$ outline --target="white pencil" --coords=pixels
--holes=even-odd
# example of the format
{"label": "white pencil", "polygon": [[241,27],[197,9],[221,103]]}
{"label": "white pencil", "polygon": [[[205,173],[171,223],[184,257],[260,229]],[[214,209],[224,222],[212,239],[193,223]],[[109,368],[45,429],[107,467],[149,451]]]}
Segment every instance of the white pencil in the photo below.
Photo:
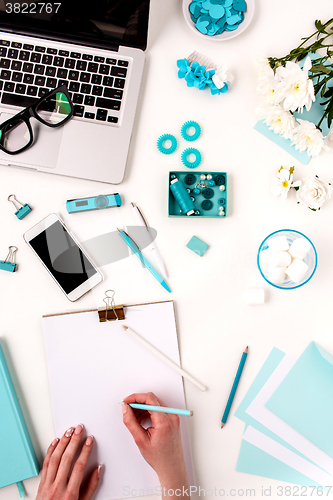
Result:
{"label": "white pencil", "polygon": [[205,391],[206,387],[196,380],[190,375],[188,374],[181,368],[175,363],[144,339],[130,328],[126,326],[122,326],[131,336],[142,344],[157,356],[174,369],[184,377],[198,387],[201,391]]}

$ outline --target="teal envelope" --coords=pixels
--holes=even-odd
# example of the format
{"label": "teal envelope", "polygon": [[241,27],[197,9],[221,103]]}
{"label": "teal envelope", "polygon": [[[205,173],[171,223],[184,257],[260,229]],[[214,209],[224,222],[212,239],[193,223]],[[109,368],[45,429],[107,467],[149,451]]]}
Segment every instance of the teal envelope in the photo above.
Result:
{"label": "teal envelope", "polygon": [[[304,164],[308,164],[311,158],[306,151],[302,153],[295,148],[290,139],[286,139],[275,133],[271,130],[268,127],[261,119],[255,124],[254,129],[260,133],[280,147],[289,153],[295,158]],[[304,116],[303,119],[307,119]]]}
{"label": "teal envelope", "polygon": [[[304,475],[246,441],[242,440],[241,448],[236,470],[242,472],[253,474],[295,484],[308,486],[315,485],[315,482]],[[313,463],[297,450],[283,440],[274,433],[258,422],[246,412],[247,409],[257,395],[283,359],[286,354],[277,348],[273,348],[247,393],[235,413],[235,416],[246,423],[246,427],[250,425],[311,463]]]}
{"label": "teal envelope", "polygon": [[266,402],[266,407],[326,453],[333,458],[333,437],[332,430],[333,408],[333,356],[313,341],[308,346],[270,399]]}

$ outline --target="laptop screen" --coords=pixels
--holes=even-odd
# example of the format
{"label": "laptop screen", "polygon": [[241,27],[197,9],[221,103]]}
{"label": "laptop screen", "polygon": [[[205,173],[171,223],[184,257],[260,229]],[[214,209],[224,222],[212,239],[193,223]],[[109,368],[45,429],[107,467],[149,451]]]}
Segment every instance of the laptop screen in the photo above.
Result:
{"label": "laptop screen", "polygon": [[1,30],[65,41],[98,47],[114,49],[121,45],[135,47],[145,50],[147,41],[149,6],[149,0],[64,0],[43,2],[35,1],[36,2],[18,0],[12,1],[0,0],[0,26]]}

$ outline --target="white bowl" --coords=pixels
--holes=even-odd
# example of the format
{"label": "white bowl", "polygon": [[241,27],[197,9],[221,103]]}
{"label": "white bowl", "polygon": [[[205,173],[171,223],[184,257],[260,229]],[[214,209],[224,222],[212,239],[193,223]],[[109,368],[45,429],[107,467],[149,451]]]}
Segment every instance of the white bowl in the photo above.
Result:
{"label": "white bowl", "polygon": [[233,31],[225,31],[219,35],[215,35],[211,36],[203,34],[196,28],[190,16],[189,5],[193,0],[183,0],[183,14],[186,22],[190,28],[194,32],[201,37],[215,41],[221,41],[231,39],[237,36],[243,32],[249,25],[252,19],[254,14],[255,6],[254,0],[246,0],[247,6],[247,10],[244,14],[244,18],[243,22],[239,25],[237,29]]}

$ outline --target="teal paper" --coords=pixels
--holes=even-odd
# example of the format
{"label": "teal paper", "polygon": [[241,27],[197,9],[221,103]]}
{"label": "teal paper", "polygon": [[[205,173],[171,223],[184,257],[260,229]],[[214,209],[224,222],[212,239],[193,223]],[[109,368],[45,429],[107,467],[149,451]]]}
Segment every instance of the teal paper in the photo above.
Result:
{"label": "teal paper", "polygon": [[308,459],[288,443],[287,443],[278,436],[256,420],[247,413],[246,412],[247,409],[273,373],[280,363],[285,355],[286,354],[274,347],[255,379],[246,395],[236,411],[235,416],[246,423],[248,425],[250,425],[264,434],[300,456],[308,460]]}
{"label": "teal paper", "polygon": [[315,342],[311,342],[300,357],[276,391],[266,404],[266,407],[326,453],[333,458],[333,440],[332,429],[333,407],[333,356],[319,346]]}
{"label": "teal paper", "polygon": [[0,488],[38,475],[40,469],[28,432],[8,369],[6,363],[2,350],[0,345],[0,449]]}
{"label": "teal paper", "polygon": [[[238,471],[257,475],[295,484],[310,486],[316,484],[312,480],[275,458],[251,444],[242,440],[242,444],[237,466]],[[283,359],[285,353],[274,347],[235,413],[235,416],[246,423],[246,426],[250,425],[264,434],[298,455],[313,464],[310,460],[267,428],[258,422],[246,412],[247,409]]]}
{"label": "teal paper", "polygon": [[237,471],[286,482],[309,487],[310,486],[320,486],[311,479],[272,456],[243,439],[236,469]]}

